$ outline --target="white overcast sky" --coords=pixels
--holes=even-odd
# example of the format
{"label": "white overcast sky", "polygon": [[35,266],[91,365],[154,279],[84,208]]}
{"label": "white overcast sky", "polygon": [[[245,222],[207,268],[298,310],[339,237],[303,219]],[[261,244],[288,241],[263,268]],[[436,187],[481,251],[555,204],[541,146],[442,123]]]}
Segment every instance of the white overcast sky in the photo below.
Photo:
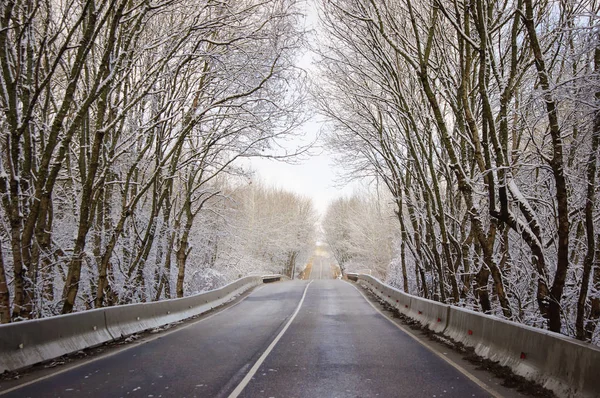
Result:
{"label": "white overcast sky", "polygon": [[[341,184],[337,176],[341,171],[338,166],[334,166],[333,156],[322,148],[323,141],[319,139],[312,151],[314,154],[292,164],[265,158],[254,158],[248,161],[249,165],[257,173],[256,177],[268,184],[312,198],[314,204],[317,210],[323,215],[329,202],[338,197],[350,195],[358,185],[354,184]],[[288,142],[289,150],[316,139],[321,125],[314,121],[307,123],[303,126],[304,139]]]}
{"label": "white overcast sky", "polygon": [[[325,211],[328,204],[335,198],[349,195],[358,187],[358,183],[346,184],[341,184],[338,177],[341,171],[340,166],[334,165],[333,155],[327,151],[322,138],[317,141],[312,151],[313,155],[297,161],[292,164],[261,158],[255,158],[248,160],[246,164],[256,172],[256,177],[268,184],[311,197],[316,208],[322,215]],[[317,138],[322,127],[322,123],[314,119],[304,124],[301,129],[303,138],[299,138],[286,143],[286,148],[290,151],[313,141]],[[317,17],[316,7],[313,0],[306,0],[305,5],[305,29],[310,30],[315,28]],[[299,66],[311,73],[312,68],[312,55],[308,51],[299,61]]]}

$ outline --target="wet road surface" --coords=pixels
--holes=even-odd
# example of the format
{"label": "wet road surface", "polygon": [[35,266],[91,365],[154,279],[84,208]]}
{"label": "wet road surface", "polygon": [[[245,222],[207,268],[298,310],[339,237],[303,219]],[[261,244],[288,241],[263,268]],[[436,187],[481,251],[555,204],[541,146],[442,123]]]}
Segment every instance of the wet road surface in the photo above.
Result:
{"label": "wet road surface", "polygon": [[[318,280],[271,283],[260,287],[238,304],[204,320],[148,342],[28,385],[8,393],[4,397],[227,397],[235,391],[242,397],[484,397],[491,395],[446,362],[407,335],[387,320],[370,305],[354,286],[344,281],[314,277]],[[328,261],[323,260],[324,265],[313,268],[322,277],[330,269]],[[257,372],[248,374],[254,367]]]}

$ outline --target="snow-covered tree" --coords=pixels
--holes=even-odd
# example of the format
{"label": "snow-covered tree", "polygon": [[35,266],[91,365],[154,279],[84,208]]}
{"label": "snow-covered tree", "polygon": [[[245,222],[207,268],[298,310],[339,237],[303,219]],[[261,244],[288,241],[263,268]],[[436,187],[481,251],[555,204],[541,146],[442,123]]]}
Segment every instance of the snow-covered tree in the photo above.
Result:
{"label": "snow-covered tree", "polygon": [[405,289],[415,285],[416,293],[593,341],[599,342],[600,292],[598,169],[598,136],[600,132],[599,2],[586,0],[536,3],[530,0],[500,2],[493,0],[415,2],[411,0],[378,1],[322,1],[321,14],[323,34],[319,49],[322,82],[314,90],[323,114],[330,120],[329,142],[351,168],[351,176],[376,178],[386,186],[394,198],[401,237],[395,265],[416,269],[416,280],[408,283],[411,273],[397,272]]}
{"label": "snow-covered tree", "polygon": [[322,220],[322,226],[326,242],[343,272],[370,272],[375,276],[385,278],[393,253],[393,244],[397,231],[395,227],[395,218],[389,195],[380,196],[363,193],[358,193],[346,198],[340,198],[333,201],[329,206]]}
{"label": "snow-covered tree", "polygon": [[[190,252],[189,236],[206,204],[221,192],[211,181],[225,172],[239,174],[232,164],[238,157],[262,155],[278,138],[290,135],[300,121],[303,101],[302,74],[293,66],[303,36],[298,23],[298,6],[295,0],[217,2],[204,0],[147,1],[123,0],[66,2],[9,0],[0,3],[0,198],[1,202],[0,303],[1,321],[18,320],[114,304],[150,300],[184,294],[187,259]],[[180,282],[171,286],[174,272]]]}

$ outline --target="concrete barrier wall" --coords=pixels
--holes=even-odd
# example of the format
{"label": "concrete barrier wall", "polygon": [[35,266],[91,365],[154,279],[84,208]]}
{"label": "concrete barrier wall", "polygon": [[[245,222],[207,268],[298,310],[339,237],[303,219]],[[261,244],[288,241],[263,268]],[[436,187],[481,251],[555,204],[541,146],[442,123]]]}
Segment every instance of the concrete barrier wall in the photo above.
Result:
{"label": "concrete barrier wall", "polygon": [[106,308],[105,313],[107,330],[116,338],[129,335],[175,322],[206,312],[228,301],[239,294],[252,287],[263,283],[263,276],[254,276],[240,279],[229,284],[219,289],[187,297],[157,302],[133,304]]}
{"label": "concrete barrier wall", "polygon": [[274,274],[272,275],[264,275],[262,276],[264,284],[265,283],[267,283],[279,281],[291,280],[292,279],[287,276],[279,274]]}
{"label": "concrete barrier wall", "polygon": [[354,273],[347,273],[345,274],[348,280],[357,281],[358,277],[358,274]]}
{"label": "concrete barrier wall", "polygon": [[58,357],[62,355],[98,345],[113,339],[113,337],[106,328],[105,322],[104,309],[98,309],[75,314],[64,315],[43,319],[19,322],[19,323],[0,325],[0,373],[9,370],[20,369],[41,361]]}
{"label": "concrete barrier wall", "polygon": [[559,334],[505,320],[492,316],[408,295],[385,284],[373,277],[360,274],[357,278],[359,282],[369,288],[383,300],[394,306],[406,315],[432,330],[474,349],[478,355],[509,367],[514,373],[536,382],[562,397],[600,397],[600,348]]}
{"label": "concrete barrier wall", "polygon": [[449,323],[445,335],[474,349],[477,354],[511,368],[514,373],[537,382],[560,396],[600,397],[600,348],[559,334],[456,307],[451,307]]}
{"label": "concrete barrier wall", "polygon": [[410,309],[409,316],[410,316],[418,321],[423,325],[436,332],[441,333],[445,330],[449,316],[450,306],[434,301],[416,297],[412,297],[409,304]]}
{"label": "concrete barrier wall", "polygon": [[215,290],[178,299],[110,307],[41,319],[0,325],[0,372],[17,370],[87,348],[92,347],[129,335],[175,322],[203,313],[224,303],[253,287],[262,284],[264,279],[286,280],[282,275],[267,275],[242,278]]}

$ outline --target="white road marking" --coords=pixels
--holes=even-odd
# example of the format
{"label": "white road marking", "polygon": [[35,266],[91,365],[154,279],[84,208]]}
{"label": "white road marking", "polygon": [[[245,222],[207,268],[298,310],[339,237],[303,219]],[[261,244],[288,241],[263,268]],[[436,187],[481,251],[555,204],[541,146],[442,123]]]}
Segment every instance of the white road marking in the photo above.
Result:
{"label": "white road marking", "polygon": [[302,297],[295,311],[284,327],[263,353],[257,361],[252,367],[240,383],[232,392],[229,396],[229,398],[234,398],[238,397],[243,390],[249,383],[260,367],[265,360],[285,333],[299,312],[304,301],[308,288],[312,282],[311,280],[306,286]]}
{"label": "white road marking", "polygon": [[395,322],[378,309],[357,287],[349,282],[344,281],[356,289],[372,308],[380,314],[384,318],[390,322],[410,337],[422,345],[430,351],[453,367],[464,375],[470,380],[489,393],[495,398],[502,398],[502,396],[495,391],[489,386],[471,374],[461,366],[437,351],[433,347],[416,337],[401,325]]}
{"label": "white road marking", "polygon": [[186,324],[180,325],[172,330],[162,331],[151,337],[145,338],[138,342],[129,343],[122,348],[120,348],[105,354],[101,354],[96,357],[89,360],[85,360],[81,363],[71,366],[65,368],[33,380],[2,391],[0,391],[0,396],[30,385],[47,379],[83,366],[112,356],[141,345],[174,333],[191,326],[207,320],[231,308],[233,308],[243,302],[247,297],[265,287],[264,284],[253,290],[250,293],[234,304],[225,307],[203,318],[190,322]]}

